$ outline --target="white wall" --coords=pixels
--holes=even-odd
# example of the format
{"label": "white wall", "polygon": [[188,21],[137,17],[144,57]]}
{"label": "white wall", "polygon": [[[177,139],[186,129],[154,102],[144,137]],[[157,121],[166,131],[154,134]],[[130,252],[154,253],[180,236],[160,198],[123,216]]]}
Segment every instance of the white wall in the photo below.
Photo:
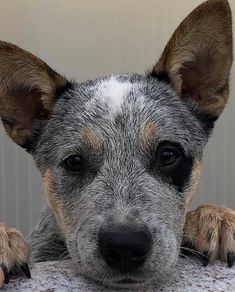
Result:
{"label": "white wall", "polygon": [[[43,59],[56,70],[64,74],[68,77],[74,77],[78,80],[90,79],[112,73],[143,72],[151,67],[160,54],[173,31],[182,19],[203,0],[120,0],[116,1],[104,0],[95,1],[91,0],[24,0],[18,1],[0,0],[0,39],[12,42],[30,51]],[[27,233],[34,223],[42,207],[42,198],[39,175],[30,157],[6,137],[4,131],[0,128],[0,221],[4,220],[11,225],[16,226]],[[235,123],[234,72],[234,68],[231,75],[231,98],[226,110],[216,127],[215,132],[206,149],[204,162],[203,177],[199,191],[194,201],[194,206],[201,202],[208,202],[222,204],[235,209],[235,132],[234,127]],[[235,2],[230,0],[233,9],[235,9]]]}

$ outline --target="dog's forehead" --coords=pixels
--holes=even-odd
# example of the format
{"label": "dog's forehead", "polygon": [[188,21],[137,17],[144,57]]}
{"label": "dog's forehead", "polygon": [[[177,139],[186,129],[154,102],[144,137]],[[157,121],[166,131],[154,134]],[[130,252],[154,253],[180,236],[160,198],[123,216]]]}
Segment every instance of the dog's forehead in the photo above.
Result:
{"label": "dog's forehead", "polygon": [[145,84],[141,75],[134,75],[129,74],[125,75],[114,75],[110,76],[87,83],[78,86],[77,91],[78,99],[81,94],[84,100],[83,105],[83,109],[87,116],[95,112],[97,114],[98,111],[102,109],[105,112],[104,117],[108,117],[107,116],[115,118],[116,115],[123,113],[126,111],[132,111],[134,106],[142,99],[143,101],[145,94],[140,95],[144,90]]}
{"label": "dog's forehead", "polygon": [[[82,129],[87,128],[91,129],[102,140],[109,140],[118,137],[123,137],[131,142],[139,135],[141,130],[150,123],[154,123],[158,132],[160,140],[169,140],[178,142],[184,146],[186,150],[200,151],[205,143],[205,136],[199,122],[190,112],[166,82],[159,81],[154,78],[147,75],[127,74],[123,75],[112,76],[74,85],[73,89],[66,93],[64,97],[58,102],[55,116],[60,118],[54,120],[53,130],[58,127],[63,128],[58,132],[63,132],[63,136],[67,138],[68,144],[72,144],[79,140]],[[61,124],[61,115],[63,115],[63,124]],[[150,133],[155,128],[152,127]]]}
{"label": "dog's forehead", "polygon": [[[83,112],[82,119],[91,118],[92,114],[97,118],[98,112],[102,110],[104,119],[108,117],[110,121],[117,116],[125,116],[129,114],[136,113],[136,114],[132,119],[138,119],[140,122],[149,115],[149,119],[152,111],[154,116],[158,116],[156,112],[157,108],[164,107],[167,103],[167,98],[169,95],[169,85],[165,84],[162,82],[154,81],[144,75],[130,74],[124,75],[114,75],[79,85],[75,90],[75,94],[76,96],[75,101],[82,108]],[[78,110],[78,115],[80,114]]]}

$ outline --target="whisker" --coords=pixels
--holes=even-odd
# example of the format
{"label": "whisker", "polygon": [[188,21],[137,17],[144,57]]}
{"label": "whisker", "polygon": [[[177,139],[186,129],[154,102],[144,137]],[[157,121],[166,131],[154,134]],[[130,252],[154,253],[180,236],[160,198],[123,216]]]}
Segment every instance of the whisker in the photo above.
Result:
{"label": "whisker", "polygon": [[65,251],[60,255],[58,259],[60,260],[65,259],[67,259],[69,256],[69,251],[67,250]]}
{"label": "whisker", "polygon": [[189,257],[181,253],[179,253],[179,255],[187,259],[193,263],[195,263],[195,261]]}

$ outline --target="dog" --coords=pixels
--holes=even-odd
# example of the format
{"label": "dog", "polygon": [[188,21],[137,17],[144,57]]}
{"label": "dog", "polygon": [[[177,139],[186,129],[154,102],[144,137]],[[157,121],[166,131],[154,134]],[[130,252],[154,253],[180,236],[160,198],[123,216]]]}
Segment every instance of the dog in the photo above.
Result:
{"label": "dog", "polygon": [[195,210],[187,212],[188,206],[197,188],[203,151],[215,123],[225,106],[229,95],[229,77],[232,61],[232,40],[231,13],[228,0],[209,0],[196,8],[177,28],[153,69],[143,75],[135,74],[113,75],[79,84],[58,74],[40,59],[10,43],[0,41],[0,115],[8,136],[32,155],[41,175],[47,206],[34,230],[26,241],[19,231],[2,223],[0,227],[0,274],[1,284],[9,282],[9,273],[18,266],[30,278],[29,261],[57,260],[69,256],[82,274],[108,287],[133,288],[148,286],[153,280],[160,281],[172,270],[182,249],[194,250],[200,254],[205,265],[218,259],[225,260],[230,268],[235,260],[235,211],[221,206],[201,205]]}

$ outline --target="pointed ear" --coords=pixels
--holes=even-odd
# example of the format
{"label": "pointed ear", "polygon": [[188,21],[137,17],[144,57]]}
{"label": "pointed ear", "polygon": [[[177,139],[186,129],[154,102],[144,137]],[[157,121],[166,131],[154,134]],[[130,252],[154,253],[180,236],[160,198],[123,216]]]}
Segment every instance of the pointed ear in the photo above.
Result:
{"label": "pointed ear", "polygon": [[174,33],[167,45],[159,61],[153,69],[153,75],[167,78],[173,88],[189,105],[193,109],[214,119],[218,118],[226,103],[229,92],[229,75],[232,62],[232,28],[231,13],[228,1],[224,0],[209,0],[198,7],[182,22]]}
{"label": "pointed ear", "polygon": [[12,44],[6,42],[0,41],[0,116],[8,134],[15,142],[23,147],[28,147],[29,141],[32,134],[33,126],[36,121],[48,119],[54,104],[56,93],[60,88],[64,87],[69,83],[66,79],[55,72],[49,67],[43,61],[22,49]]}

